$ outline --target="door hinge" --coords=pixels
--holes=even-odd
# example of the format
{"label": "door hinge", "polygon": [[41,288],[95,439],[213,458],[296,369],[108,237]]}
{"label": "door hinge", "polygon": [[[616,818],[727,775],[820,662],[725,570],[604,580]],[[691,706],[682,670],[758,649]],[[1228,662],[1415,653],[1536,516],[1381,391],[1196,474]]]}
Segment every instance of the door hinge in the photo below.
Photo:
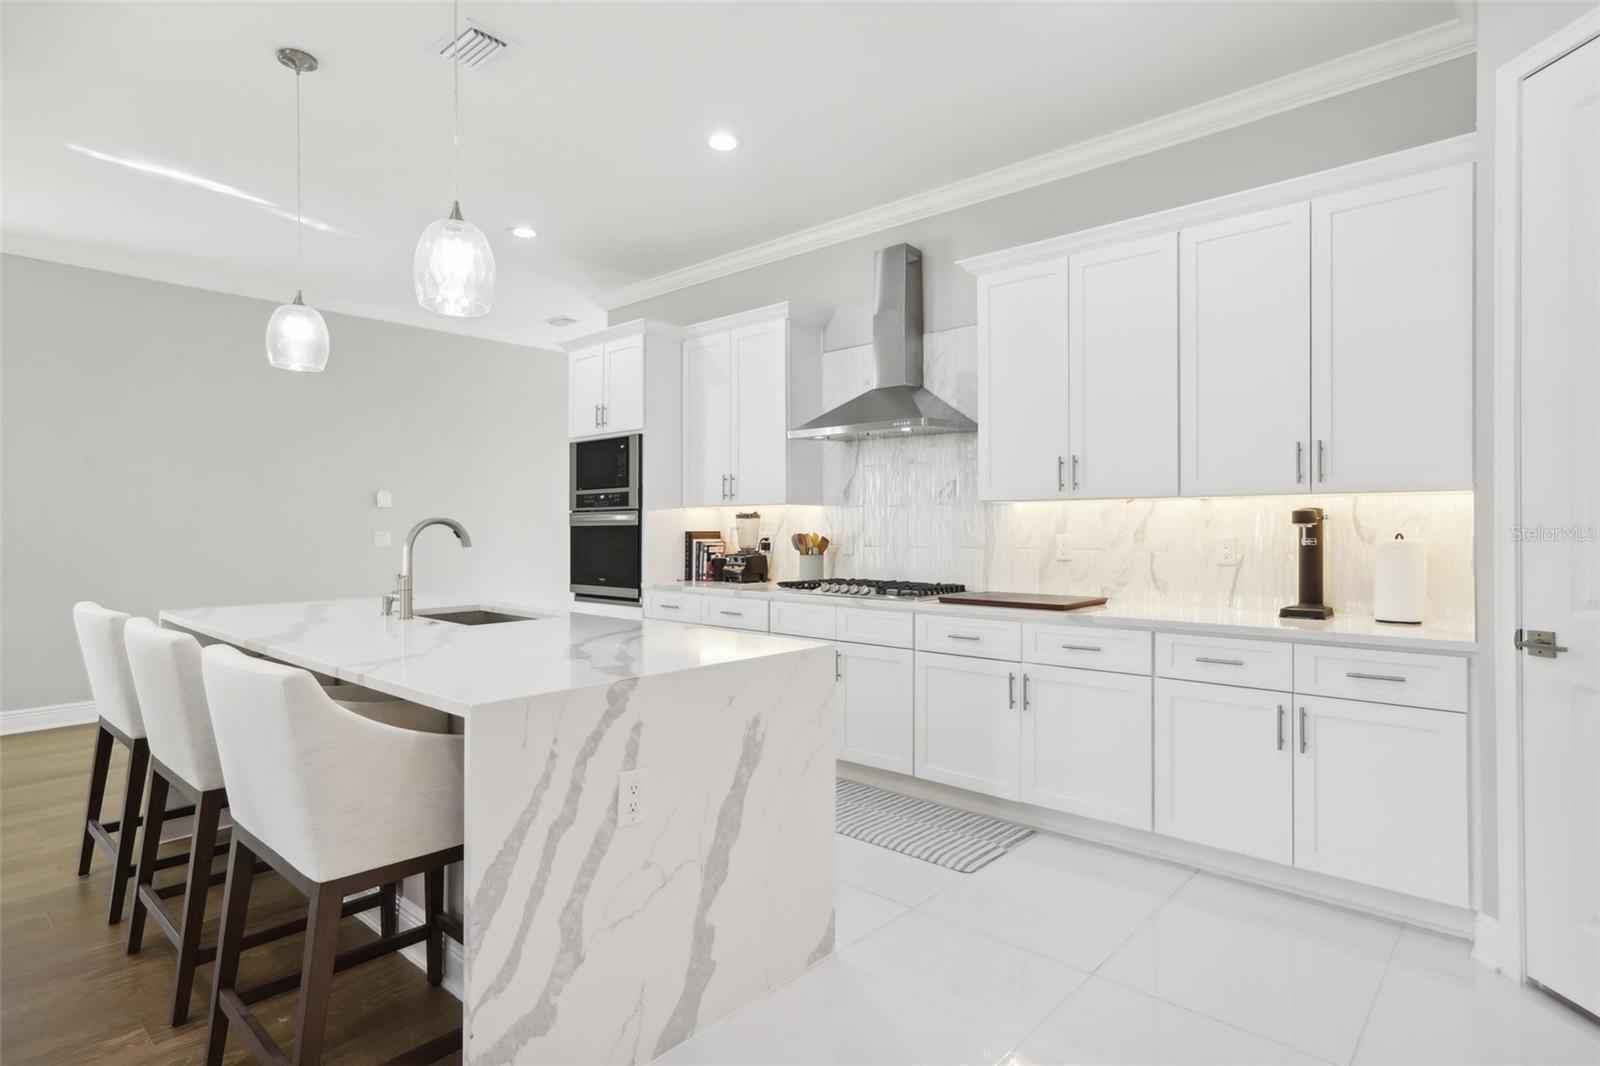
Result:
{"label": "door hinge", "polygon": [[1568,647],[1556,645],[1556,635],[1554,631],[1534,630],[1525,630],[1518,628],[1514,635],[1514,646],[1519,650],[1525,650],[1531,657],[1554,658],[1560,653],[1569,651]]}

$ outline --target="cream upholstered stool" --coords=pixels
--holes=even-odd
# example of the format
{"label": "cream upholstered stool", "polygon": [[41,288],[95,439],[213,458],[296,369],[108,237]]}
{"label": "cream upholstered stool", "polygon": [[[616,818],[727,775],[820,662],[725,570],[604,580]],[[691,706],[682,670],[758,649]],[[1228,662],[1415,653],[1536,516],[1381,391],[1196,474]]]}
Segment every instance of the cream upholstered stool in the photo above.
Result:
{"label": "cream upholstered stool", "polygon": [[[146,782],[149,752],[144,721],[127,660],[123,633],[130,616],[87,601],[74,605],[73,616],[82,655],[99,718],[77,875],[87,877],[96,845],[110,855],[114,863],[108,921],[114,925],[122,919],[129,877],[133,876],[136,832],[141,820],[139,812]],[[112,822],[100,820],[114,743],[128,746],[130,757],[121,818]],[[187,862],[188,855],[171,855],[158,861],[162,868]],[[163,812],[170,818],[194,814],[191,807]]]}
{"label": "cream upholstered stool", "polygon": [[[206,1063],[221,1064],[230,1024],[235,1021],[258,1060],[278,1062],[287,1059],[248,1006],[299,986],[294,1062],[320,1063],[333,972],[426,941],[426,979],[437,986],[443,978],[443,883],[445,867],[463,857],[463,737],[396,728],[342,708],[306,671],[246,656],[226,645],[212,645],[202,652],[204,683],[234,824],[211,1004]],[[308,897],[310,903],[302,970],[249,989],[237,987],[238,964],[255,864],[258,857]],[[424,873],[424,922],[415,928],[339,953],[336,935],[346,896]],[[439,1058],[461,1049],[459,1028],[417,1049]]]}

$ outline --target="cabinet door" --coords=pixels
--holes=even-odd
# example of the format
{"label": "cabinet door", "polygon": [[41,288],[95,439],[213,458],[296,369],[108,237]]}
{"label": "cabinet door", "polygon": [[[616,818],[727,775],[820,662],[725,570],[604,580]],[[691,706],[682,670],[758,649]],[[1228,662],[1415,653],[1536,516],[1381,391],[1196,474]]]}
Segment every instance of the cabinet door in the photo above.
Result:
{"label": "cabinet door", "polygon": [[1152,829],[1151,784],[1152,682],[1150,678],[1069,668],[1026,666],[1021,723],[1021,801],[1146,830]]}
{"label": "cabinet door", "polygon": [[739,328],[730,337],[735,402],[732,409],[733,443],[731,499],[740,504],[781,504],[787,501],[787,320],[780,320]]}
{"label": "cabinet door", "polygon": [[1317,490],[1336,492],[1470,488],[1472,484],[1473,296],[1473,165],[1463,164],[1318,199],[1312,202],[1312,418]]}
{"label": "cabinet door", "polygon": [[863,645],[837,644],[839,682],[837,690],[838,705],[839,757],[852,762],[910,775],[913,771],[913,730],[914,654],[911,650]]}
{"label": "cabinet door", "polygon": [[1290,694],[1157,678],[1154,693],[1154,831],[1163,834],[1287,864],[1293,859],[1292,773]]}
{"label": "cabinet door", "polygon": [[978,278],[979,402],[979,492],[985,500],[1057,499],[1064,495],[1068,434],[1068,262],[1061,260],[993,273]]}
{"label": "cabinet door", "polygon": [[1069,426],[1071,443],[1067,468],[1068,495],[1081,498],[1176,496],[1179,490],[1177,305],[1178,301],[1177,235],[1172,233],[1073,256],[1070,261]]}
{"label": "cabinet door", "polygon": [[1009,799],[1019,798],[1019,714],[1016,708],[1019,664],[921,652],[915,654],[915,773],[917,777]]}
{"label": "cabinet door", "polygon": [[733,401],[729,338],[727,334],[714,334],[686,339],[682,351],[684,382],[684,506],[721,506],[727,499],[727,478],[731,471],[731,414]]}
{"label": "cabinet door", "polygon": [[605,379],[605,395],[602,421],[605,432],[618,434],[638,432],[644,429],[644,337],[640,336],[609,341],[604,347]]}
{"label": "cabinet door", "polygon": [[1298,696],[1296,700],[1294,792],[1294,864],[1300,867],[1459,906],[1468,906],[1468,811],[1467,716],[1463,713],[1418,709],[1331,698]]}
{"label": "cabinet door", "polygon": [[574,351],[569,356],[569,436],[576,437],[596,435],[601,432],[600,419],[600,406],[604,400],[604,354],[601,346]]}
{"label": "cabinet door", "polygon": [[1179,241],[1180,300],[1179,325],[1181,491],[1185,495],[1284,493],[1309,490],[1310,313],[1309,205],[1302,203],[1181,231]]}

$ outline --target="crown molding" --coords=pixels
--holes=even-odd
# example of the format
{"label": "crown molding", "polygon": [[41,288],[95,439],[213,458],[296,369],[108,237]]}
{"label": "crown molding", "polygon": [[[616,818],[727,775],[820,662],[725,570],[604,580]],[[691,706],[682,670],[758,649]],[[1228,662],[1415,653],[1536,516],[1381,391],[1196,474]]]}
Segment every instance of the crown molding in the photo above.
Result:
{"label": "crown molding", "polygon": [[593,301],[607,311],[814,250],[1021,191],[1246,124],[1474,53],[1476,49],[1476,27],[1469,8],[1457,7],[1468,15],[1185,109],[969,178],[601,293]]}
{"label": "crown molding", "polygon": [[679,326],[651,319],[635,319],[610,326],[605,329],[560,342],[560,349],[569,353],[614,340],[642,335],[662,337],[671,340],[681,340],[684,332]]}

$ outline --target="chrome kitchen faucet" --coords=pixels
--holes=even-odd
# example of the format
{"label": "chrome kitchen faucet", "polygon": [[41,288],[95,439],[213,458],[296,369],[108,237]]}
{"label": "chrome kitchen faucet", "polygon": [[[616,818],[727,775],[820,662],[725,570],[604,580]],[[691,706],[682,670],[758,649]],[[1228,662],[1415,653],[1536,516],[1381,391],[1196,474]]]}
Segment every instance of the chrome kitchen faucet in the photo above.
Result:
{"label": "chrome kitchen faucet", "polygon": [[421,531],[432,525],[442,525],[450,528],[465,549],[472,546],[470,536],[464,526],[450,518],[434,517],[421,520],[407,534],[403,545],[401,570],[398,576],[398,586],[395,592],[383,595],[382,607],[384,616],[392,615],[398,602],[400,620],[413,619],[413,589],[412,558],[414,542]]}

